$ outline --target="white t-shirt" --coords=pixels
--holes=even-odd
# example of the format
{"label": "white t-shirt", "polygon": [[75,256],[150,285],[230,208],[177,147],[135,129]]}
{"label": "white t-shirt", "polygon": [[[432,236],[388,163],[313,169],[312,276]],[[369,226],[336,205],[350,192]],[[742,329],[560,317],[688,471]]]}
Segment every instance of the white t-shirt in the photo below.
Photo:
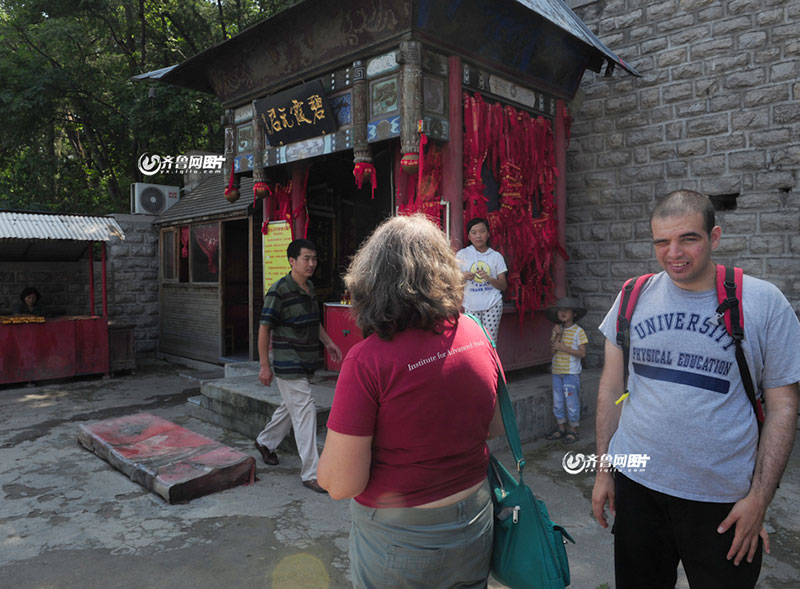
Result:
{"label": "white t-shirt", "polygon": [[[503,256],[498,252],[490,248],[483,252],[479,252],[471,245],[457,252],[456,256],[460,263],[462,272],[470,272],[474,273],[481,268],[494,279],[501,274],[508,271]],[[466,282],[464,296],[464,310],[469,313],[488,310],[502,300],[502,292],[476,276],[471,280]]]}

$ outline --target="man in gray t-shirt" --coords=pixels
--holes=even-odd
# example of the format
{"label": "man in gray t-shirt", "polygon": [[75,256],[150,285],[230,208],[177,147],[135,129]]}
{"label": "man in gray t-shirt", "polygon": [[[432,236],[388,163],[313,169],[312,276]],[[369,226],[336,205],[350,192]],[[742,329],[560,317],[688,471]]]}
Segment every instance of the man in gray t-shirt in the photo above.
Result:
{"label": "man in gray t-shirt", "polygon": [[[650,220],[657,260],[664,271],[652,277],[642,290],[631,321],[628,395],[624,397],[623,351],[615,344],[619,296],[599,328],[606,337],[604,369],[599,388],[597,415],[597,454],[610,454],[616,467],[614,474],[598,468],[592,500],[595,518],[606,528],[605,503],[614,515],[616,587],[674,587],[678,560],[682,561],[691,586],[701,587],[753,587],[761,569],[761,541],[770,550],[763,519],[790,454],[797,426],[800,334],[800,323],[787,300],[773,284],[745,275],[742,298],[745,333],[743,347],[753,380],[765,398],[767,418],[759,441],[756,420],[739,373],[733,340],[716,318],[716,267],[710,255],[720,242],[721,228],[714,225],[714,211],[708,197],[692,191],[676,191],[659,201]],[[619,459],[632,456],[647,457],[646,462]]]}

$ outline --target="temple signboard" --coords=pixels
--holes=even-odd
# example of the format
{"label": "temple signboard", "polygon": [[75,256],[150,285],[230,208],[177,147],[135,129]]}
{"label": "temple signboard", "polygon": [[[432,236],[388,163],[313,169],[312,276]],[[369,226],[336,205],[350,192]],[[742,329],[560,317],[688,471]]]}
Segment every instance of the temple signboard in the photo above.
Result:
{"label": "temple signboard", "polygon": [[337,128],[336,116],[328,106],[321,81],[316,80],[258,100],[254,102],[256,116],[266,132],[266,137],[269,145],[274,147],[335,132]]}

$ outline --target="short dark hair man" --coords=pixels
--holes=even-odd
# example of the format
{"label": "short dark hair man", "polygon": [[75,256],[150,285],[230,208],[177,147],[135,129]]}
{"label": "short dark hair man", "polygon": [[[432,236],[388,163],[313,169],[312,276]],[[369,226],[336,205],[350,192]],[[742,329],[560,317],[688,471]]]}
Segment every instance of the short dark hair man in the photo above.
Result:
{"label": "short dark hair man", "polygon": [[[756,418],[740,377],[733,340],[717,321],[716,266],[710,257],[720,242],[721,230],[714,222],[714,211],[707,196],[685,189],[668,194],[653,210],[651,227],[656,257],[664,271],[652,277],[643,289],[631,319],[628,396],[617,406],[624,391],[623,353],[616,343],[617,300],[599,327],[606,337],[604,366],[598,393],[597,420],[597,454],[611,456],[619,469],[598,469],[592,499],[594,517],[606,528],[605,503],[614,515],[615,571],[617,588],[674,587],[680,560],[692,588],[753,588],[761,568],[761,542],[770,550],[763,520],[792,448],[797,424],[800,334],[800,324],[790,304],[773,284],[744,275],[741,299],[745,321],[744,351],[754,382],[765,398],[767,418],[759,441]],[[647,456],[647,463],[625,464],[621,458]]]}
{"label": "short dark hair man", "polygon": [[[316,246],[309,240],[299,239],[291,242],[286,251],[291,271],[272,285],[265,295],[259,328],[258,345],[260,364],[259,381],[266,386],[270,385],[274,377],[282,398],[282,402],[263,431],[258,436],[255,445],[267,465],[278,465],[278,459],[274,451],[292,427],[302,463],[301,478],[304,486],[318,492],[325,493],[316,480],[319,457],[316,440],[316,409],[308,378],[319,365],[319,340],[323,343],[335,361],[341,361],[341,352],[320,324],[320,312],[315,297],[313,284],[310,279],[317,265]],[[269,362],[270,342],[273,350],[273,367]]]}

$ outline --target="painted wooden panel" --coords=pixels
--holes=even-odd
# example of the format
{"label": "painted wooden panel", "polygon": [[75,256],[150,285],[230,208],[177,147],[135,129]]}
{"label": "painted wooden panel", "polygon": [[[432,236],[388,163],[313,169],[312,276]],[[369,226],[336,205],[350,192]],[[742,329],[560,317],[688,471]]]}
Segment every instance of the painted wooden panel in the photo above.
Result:
{"label": "painted wooden panel", "polygon": [[161,331],[159,348],[161,352],[216,363],[220,360],[220,314],[219,291],[218,286],[197,286],[189,284],[161,284]]}

